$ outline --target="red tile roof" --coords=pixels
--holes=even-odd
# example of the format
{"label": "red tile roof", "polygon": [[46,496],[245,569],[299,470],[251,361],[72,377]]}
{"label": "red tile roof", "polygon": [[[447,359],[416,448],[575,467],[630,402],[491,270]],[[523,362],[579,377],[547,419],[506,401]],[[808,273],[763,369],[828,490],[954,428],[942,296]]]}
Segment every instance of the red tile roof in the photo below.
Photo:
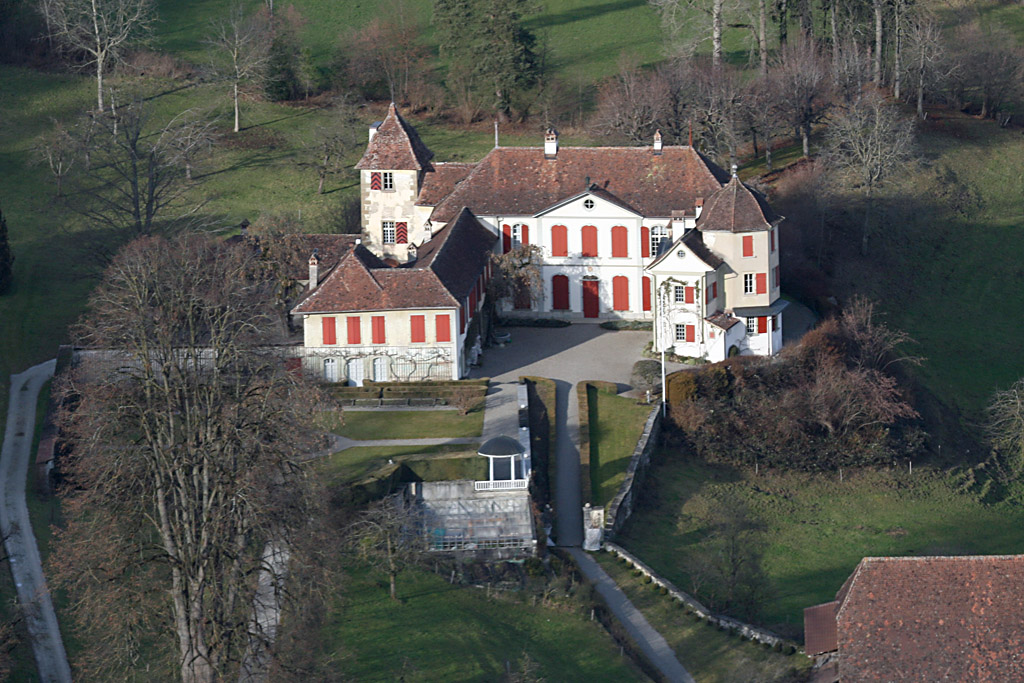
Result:
{"label": "red tile roof", "polygon": [[980,681],[1024,681],[1024,555],[1006,556],[865,558],[837,596],[840,606],[837,617],[840,674],[843,680]]}
{"label": "red tile roof", "polygon": [[723,312],[719,312],[705,318],[707,322],[720,328],[720,329],[727,330],[737,324],[741,324],[740,320],[730,315]]}
{"label": "red tile roof", "polygon": [[707,231],[749,232],[767,230],[783,219],[775,213],[761,194],[745,185],[735,175],[726,185],[707,199],[695,227]]}
{"label": "red tile roof", "polygon": [[488,261],[496,236],[479,222],[469,210],[463,210],[456,220],[437,233],[430,241],[419,248],[417,262],[399,267],[389,267],[360,245],[347,254],[317,287],[306,295],[292,310],[293,314],[327,313],[457,307],[473,287]]}
{"label": "red tile roof", "polygon": [[422,170],[429,169],[433,154],[420,139],[414,128],[408,125],[398,113],[394,103],[391,103],[386,117],[377,130],[362,157],[355,167],[358,170]]}
{"label": "red tile roof", "polygon": [[456,185],[467,177],[475,167],[476,163],[442,162],[432,164],[433,170],[424,174],[421,188],[417,201],[417,205],[430,206],[435,206],[453,191]]}
{"label": "red tile roof", "polygon": [[728,174],[690,147],[665,147],[659,156],[649,147],[561,147],[554,159],[546,159],[541,147],[495,147],[452,192],[436,206],[431,219],[441,222],[452,220],[464,205],[480,215],[532,215],[587,190],[589,182],[614,196],[618,201],[648,217],[670,217],[673,211],[692,210],[698,197],[707,197],[729,180]]}
{"label": "red tile roof", "polygon": [[813,656],[834,651],[838,648],[837,641],[836,616],[839,605],[839,601],[832,601],[804,609],[804,618],[805,653],[809,656]]}

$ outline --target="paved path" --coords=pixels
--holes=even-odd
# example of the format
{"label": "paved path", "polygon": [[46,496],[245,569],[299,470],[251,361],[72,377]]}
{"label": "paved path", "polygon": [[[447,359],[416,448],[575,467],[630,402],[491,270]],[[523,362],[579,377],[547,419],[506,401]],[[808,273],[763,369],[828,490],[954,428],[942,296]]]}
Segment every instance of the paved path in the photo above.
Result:
{"label": "paved path", "polygon": [[662,673],[667,680],[676,683],[694,683],[694,679],[679,662],[674,652],[662,636],[635,607],[604,570],[585,552],[578,548],[569,549],[585,577],[591,582],[633,639],[649,659]]}
{"label": "paved path", "polygon": [[25,497],[28,464],[32,459],[31,447],[34,434],[36,401],[41,387],[53,374],[56,362],[52,360],[11,377],[10,403],[0,462],[0,488],[3,498],[0,508],[0,529],[3,533],[20,604],[35,657],[40,678],[44,683],[72,681],[70,670],[53,607],[43,574],[38,549],[29,518]]}

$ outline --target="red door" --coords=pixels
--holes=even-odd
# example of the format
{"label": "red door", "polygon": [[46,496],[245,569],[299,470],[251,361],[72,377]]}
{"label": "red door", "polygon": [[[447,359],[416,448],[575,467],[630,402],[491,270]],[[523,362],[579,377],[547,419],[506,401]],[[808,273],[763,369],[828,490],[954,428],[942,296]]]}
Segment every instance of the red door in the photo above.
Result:
{"label": "red door", "polygon": [[555,275],[552,279],[553,310],[569,310],[569,286],[568,277],[564,275]]}
{"label": "red door", "polygon": [[599,314],[599,305],[598,284],[598,280],[583,280],[583,309],[585,318],[597,318]]}

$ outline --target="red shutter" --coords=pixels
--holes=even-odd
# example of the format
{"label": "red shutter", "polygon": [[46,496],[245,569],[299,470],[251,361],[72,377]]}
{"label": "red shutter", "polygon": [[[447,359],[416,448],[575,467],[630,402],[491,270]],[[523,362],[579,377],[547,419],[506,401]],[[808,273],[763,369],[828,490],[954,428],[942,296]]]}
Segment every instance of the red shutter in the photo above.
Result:
{"label": "red shutter", "polygon": [[651,279],[645,275],[642,279],[642,305],[643,311],[651,311]]}
{"label": "red shutter", "polygon": [[765,316],[759,316],[757,319],[757,333],[760,334],[766,333],[768,330],[768,318]]}
{"label": "red shutter", "polygon": [[613,309],[617,311],[629,311],[629,282],[627,276],[617,276],[613,278]]}
{"label": "red shutter", "polygon": [[396,222],[396,244],[404,244],[408,242],[408,226],[407,222]]}
{"label": "red shutter", "polygon": [[372,316],[372,344],[384,344],[386,340],[385,331],[385,316]]}
{"label": "red shutter", "polygon": [[371,172],[370,177],[370,190],[382,190],[382,181],[380,172]]}
{"label": "red shutter", "polygon": [[509,253],[512,248],[512,241],[511,226],[507,224],[502,226],[502,237],[503,253]]}
{"label": "red shutter", "polygon": [[689,343],[695,342],[695,326],[688,324],[685,327],[685,341]]}
{"label": "red shutter", "polygon": [[597,236],[597,230],[596,226],[583,226],[582,231],[582,256],[587,257],[598,257]]}
{"label": "red shutter", "polygon": [[567,227],[563,225],[556,225],[551,228],[552,250],[552,256],[559,257],[564,257],[568,255],[567,242]]}
{"label": "red shutter", "polygon": [[753,236],[751,235],[746,235],[742,237],[742,257],[753,257],[754,253]]}
{"label": "red shutter", "polygon": [[569,283],[567,275],[555,275],[552,279],[552,306],[553,310],[569,310]]}
{"label": "red shutter", "polygon": [[336,317],[322,317],[322,340],[324,345],[333,345],[337,343],[336,336]]}
{"label": "red shutter", "polygon": [[767,273],[756,273],[756,294],[763,294],[767,292]]}
{"label": "red shutter", "polygon": [[616,226],[612,228],[612,257],[628,257],[628,231],[626,227],[622,226]]}
{"label": "red shutter", "polygon": [[361,343],[360,326],[360,318],[357,316],[349,316],[347,319],[347,344],[356,345]]}
{"label": "red shutter", "polygon": [[411,343],[422,343],[426,341],[425,328],[425,315],[413,315],[410,317],[411,331]]}
{"label": "red shutter", "polygon": [[695,303],[695,287],[686,286],[685,289],[685,303],[690,304]]}
{"label": "red shutter", "polygon": [[716,299],[718,295],[717,290],[717,281],[713,281],[712,284],[712,298]]}
{"label": "red shutter", "polygon": [[643,258],[647,258],[651,256],[650,249],[650,229],[646,226],[641,226],[641,254]]}
{"label": "red shutter", "polygon": [[521,245],[529,245],[529,229],[527,225],[523,224],[521,227]]}
{"label": "red shutter", "polygon": [[451,327],[450,316],[447,314],[440,314],[435,317],[436,337],[436,342],[451,342]]}
{"label": "red shutter", "polygon": [[774,253],[775,249],[775,234],[774,230],[770,230],[770,248],[772,253]]}

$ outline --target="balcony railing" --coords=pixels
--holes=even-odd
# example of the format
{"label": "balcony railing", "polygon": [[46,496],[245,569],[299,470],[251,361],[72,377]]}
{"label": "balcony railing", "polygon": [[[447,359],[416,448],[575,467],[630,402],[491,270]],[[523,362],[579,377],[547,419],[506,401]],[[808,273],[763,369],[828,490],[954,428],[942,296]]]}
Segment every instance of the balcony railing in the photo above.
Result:
{"label": "balcony railing", "polygon": [[482,491],[509,490],[520,489],[526,489],[528,486],[528,481],[525,479],[516,479],[514,480],[480,481],[475,481],[475,491]]}

